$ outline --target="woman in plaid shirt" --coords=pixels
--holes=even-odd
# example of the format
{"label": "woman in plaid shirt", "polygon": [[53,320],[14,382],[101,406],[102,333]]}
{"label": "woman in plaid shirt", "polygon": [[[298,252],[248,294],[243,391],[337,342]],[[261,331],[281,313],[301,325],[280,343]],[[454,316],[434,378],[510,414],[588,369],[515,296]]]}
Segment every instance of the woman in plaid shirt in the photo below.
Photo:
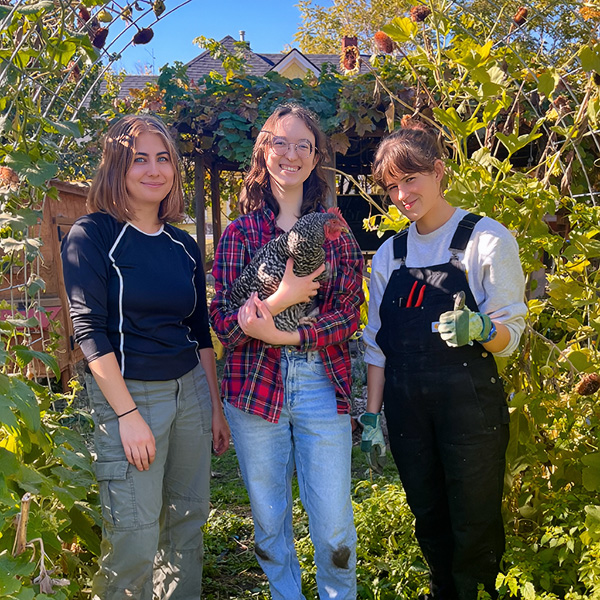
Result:
{"label": "woman in plaid shirt", "polygon": [[[319,598],[356,599],[356,539],[350,494],[351,435],[350,406],[351,370],[348,341],[359,325],[359,308],[363,300],[361,281],[363,263],[360,249],[351,233],[344,233],[338,240],[325,242],[326,262],[331,266],[331,276],[320,284],[314,281],[324,267],[303,278],[294,276],[290,263],[278,290],[263,302],[254,295],[240,308],[232,308],[229,298],[231,287],[260,247],[292,227],[301,215],[322,210],[328,189],[322,168],[327,140],[317,125],[316,116],[297,104],[280,105],[265,123],[254,145],[251,168],[244,181],[243,214],[226,228],[216,252],[213,271],[216,293],[210,309],[212,324],[227,353],[222,389],[239,463],[250,498],[255,528],[255,549],[258,560],[268,578],[273,600],[303,600],[300,569],[294,546],[292,523],[292,474],[296,468],[301,499],[309,517],[311,537],[314,545]],[[311,300],[318,293],[319,313],[314,323],[300,325],[294,333],[277,330],[272,317],[291,305]]]}

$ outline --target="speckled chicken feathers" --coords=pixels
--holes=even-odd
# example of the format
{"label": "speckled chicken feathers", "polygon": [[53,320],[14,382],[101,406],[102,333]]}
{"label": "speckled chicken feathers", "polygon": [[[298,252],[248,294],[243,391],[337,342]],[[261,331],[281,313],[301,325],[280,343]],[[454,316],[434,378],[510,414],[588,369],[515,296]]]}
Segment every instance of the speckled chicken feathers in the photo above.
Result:
{"label": "speckled chicken feathers", "polygon": [[[329,220],[342,217],[336,212],[319,213],[315,212],[302,216],[289,231],[270,241],[259,249],[242,273],[231,287],[230,300],[234,307],[239,307],[248,299],[253,292],[257,292],[260,299],[265,299],[276,291],[284,275],[288,258],[294,258],[294,272],[296,276],[303,277],[315,271],[326,260],[323,245],[325,241],[325,225]],[[312,314],[315,308],[315,302],[305,302],[289,307],[274,317],[275,326],[282,331],[295,331],[301,319]],[[327,275],[327,270],[316,279],[324,279]]]}

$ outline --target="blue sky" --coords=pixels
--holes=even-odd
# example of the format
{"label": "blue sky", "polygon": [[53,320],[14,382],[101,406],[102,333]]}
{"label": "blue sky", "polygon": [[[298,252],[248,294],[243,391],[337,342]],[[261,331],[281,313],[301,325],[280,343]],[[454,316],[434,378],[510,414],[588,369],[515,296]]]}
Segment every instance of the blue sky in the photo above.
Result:
{"label": "blue sky", "polygon": [[[188,4],[179,8],[161,20],[153,27],[155,35],[150,44],[125,49],[121,59],[114,64],[117,70],[124,69],[129,73],[143,72],[143,65],[153,65],[157,74],[161,66],[178,60],[185,63],[198,55],[201,51],[192,41],[195,37],[203,36],[220,40],[228,34],[238,40],[240,29],[246,32],[245,38],[256,52],[280,53],[287,45],[294,46],[294,36],[301,21],[299,10],[296,5],[297,0],[192,0]],[[166,8],[170,10],[179,4],[179,0],[165,0]],[[331,0],[317,0],[318,5],[331,5]],[[111,33],[115,28],[111,26]]]}

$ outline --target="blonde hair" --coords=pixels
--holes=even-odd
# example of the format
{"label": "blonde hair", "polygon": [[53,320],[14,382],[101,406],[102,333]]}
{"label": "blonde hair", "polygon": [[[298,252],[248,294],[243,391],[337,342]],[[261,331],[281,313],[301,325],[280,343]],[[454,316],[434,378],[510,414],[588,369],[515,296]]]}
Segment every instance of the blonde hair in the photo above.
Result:
{"label": "blonde hair", "polygon": [[174,179],[172,188],[160,204],[158,217],[161,222],[175,222],[182,219],[184,212],[184,205],[182,179],[178,164],[178,155],[174,142],[165,125],[160,119],[149,115],[128,115],[115,122],[109,129],[103,140],[103,149],[101,162],[88,194],[87,205],[90,212],[106,212],[120,222],[130,221],[135,215],[126,186],[126,176],[133,163],[135,152],[135,141],[141,133],[151,133],[159,136],[168,152],[174,171]]}

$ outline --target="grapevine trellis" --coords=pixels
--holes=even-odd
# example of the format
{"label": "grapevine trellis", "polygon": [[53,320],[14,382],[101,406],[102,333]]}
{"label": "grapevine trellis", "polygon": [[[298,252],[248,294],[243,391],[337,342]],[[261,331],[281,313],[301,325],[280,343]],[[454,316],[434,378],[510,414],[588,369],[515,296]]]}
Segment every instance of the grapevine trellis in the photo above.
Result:
{"label": "grapevine trellis", "polygon": [[153,38],[153,26],[192,0],[185,0],[168,8],[162,0],[138,0],[134,2],[70,2],[63,0],[0,0],[0,69],[2,150],[0,158],[0,192],[2,196],[2,280],[0,298],[9,303],[3,312],[3,321],[13,327],[9,336],[16,345],[18,358],[27,363],[30,376],[39,375],[40,369],[32,370],[31,356],[41,360],[57,374],[57,366],[43,354],[28,354],[23,348],[47,349],[49,339],[42,326],[50,317],[41,305],[45,284],[40,274],[40,241],[42,224],[39,218],[49,200],[49,182],[64,162],[65,151],[70,146],[83,143],[93,135],[103,114],[92,102],[101,83],[128,46],[148,43]]}

